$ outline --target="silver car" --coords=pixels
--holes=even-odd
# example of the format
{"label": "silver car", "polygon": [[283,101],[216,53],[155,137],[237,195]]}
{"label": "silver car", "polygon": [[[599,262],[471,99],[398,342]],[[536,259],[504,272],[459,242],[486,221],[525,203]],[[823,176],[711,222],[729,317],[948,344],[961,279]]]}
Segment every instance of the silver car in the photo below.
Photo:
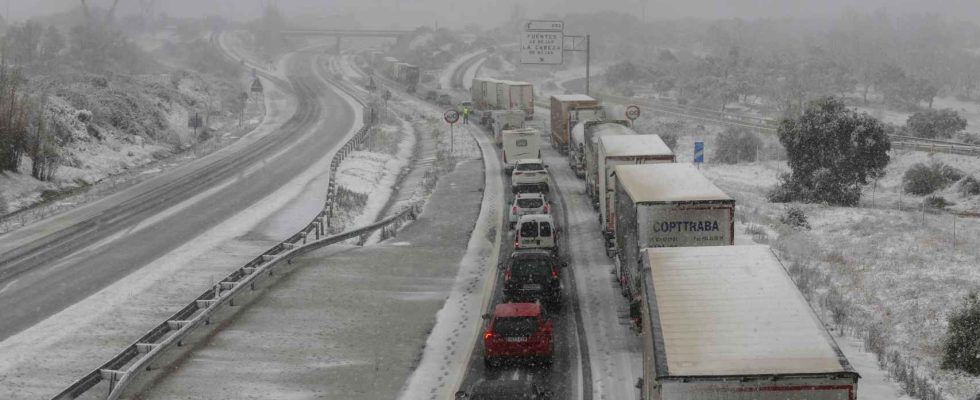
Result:
{"label": "silver car", "polygon": [[518,161],[511,175],[511,184],[513,193],[524,192],[536,192],[547,193],[549,190],[549,175],[545,165],[541,159],[523,159]]}
{"label": "silver car", "polygon": [[515,197],[511,207],[509,219],[511,228],[516,224],[521,216],[535,214],[549,214],[550,210],[550,206],[545,196],[540,193],[518,193]]}

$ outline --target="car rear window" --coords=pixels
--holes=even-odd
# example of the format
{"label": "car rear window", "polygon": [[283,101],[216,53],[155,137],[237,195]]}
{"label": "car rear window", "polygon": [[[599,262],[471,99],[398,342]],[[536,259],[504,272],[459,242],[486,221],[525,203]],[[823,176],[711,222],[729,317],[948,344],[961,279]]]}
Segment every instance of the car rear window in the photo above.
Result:
{"label": "car rear window", "polygon": [[515,260],[511,266],[511,273],[518,276],[531,275],[545,275],[549,273],[551,268],[547,259],[531,259]]}
{"label": "car rear window", "polygon": [[546,222],[541,222],[540,225],[540,236],[545,237],[550,237],[551,235],[551,230],[550,223]]}
{"label": "car rear window", "polygon": [[538,237],[538,223],[535,221],[527,221],[522,223],[520,227],[520,237]]}
{"label": "car rear window", "polygon": [[535,198],[526,198],[522,199],[517,199],[517,205],[521,208],[540,208],[543,204],[543,200]]}
{"label": "car rear window", "polygon": [[538,330],[538,322],[536,317],[503,317],[496,319],[493,329],[494,333],[506,337],[525,336],[529,336]]}
{"label": "car rear window", "polygon": [[523,171],[534,171],[543,170],[543,168],[542,164],[538,163],[524,163],[516,165],[516,170]]}

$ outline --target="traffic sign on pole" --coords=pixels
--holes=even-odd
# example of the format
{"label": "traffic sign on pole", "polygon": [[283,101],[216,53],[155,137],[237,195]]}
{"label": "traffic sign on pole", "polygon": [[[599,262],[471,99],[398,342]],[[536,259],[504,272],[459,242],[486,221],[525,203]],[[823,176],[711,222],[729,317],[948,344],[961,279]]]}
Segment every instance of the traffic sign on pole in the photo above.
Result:
{"label": "traffic sign on pole", "polygon": [[525,31],[546,31],[555,32],[553,31],[562,32],[563,30],[563,21],[543,20],[530,20],[525,25]]}
{"label": "traffic sign on pole", "polygon": [[632,122],[639,118],[641,114],[640,108],[636,105],[630,105],[626,107],[625,116]]}
{"label": "traffic sign on pole", "polygon": [[704,162],[704,141],[694,141],[694,163],[699,164]]}
{"label": "traffic sign on pole", "polygon": [[521,63],[526,64],[563,64],[563,48],[564,44],[563,21],[528,21],[525,25],[525,30],[521,44]]}
{"label": "traffic sign on pole", "polygon": [[459,119],[459,113],[457,110],[451,109],[447,110],[444,114],[444,118],[447,123],[452,124],[456,123]]}

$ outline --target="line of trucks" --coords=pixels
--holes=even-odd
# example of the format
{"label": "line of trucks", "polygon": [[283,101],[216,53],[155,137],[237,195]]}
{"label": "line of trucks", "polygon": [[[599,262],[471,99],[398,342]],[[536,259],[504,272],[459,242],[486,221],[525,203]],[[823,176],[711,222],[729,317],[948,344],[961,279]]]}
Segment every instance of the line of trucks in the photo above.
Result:
{"label": "line of trucks", "polygon": [[611,119],[600,103],[589,95],[551,95],[550,137],[553,146],[567,156],[570,167],[585,184],[587,195],[596,209],[608,256],[615,258],[615,273],[623,293],[630,301],[630,314],[643,336],[643,374],[636,386],[641,400],[736,399],[770,399],[855,400],[858,376],[771,249],[766,246],[734,246],[736,200],[717,187],[692,164],[677,163],[673,151],[656,135],[636,132],[629,121]]}
{"label": "line of trucks", "polygon": [[614,258],[616,275],[624,296],[631,300],[630,311],[643,336],[643,376],[636,385],[642,400],[683,399],[774,399],[855,400],[858,376],[818,317],[800,293],[775,254],[767,246],[735,246],[735,200],[712,183],[693,164],[677,163],[673,152],[657,135],[636,132],[629,121],[610,119],[600,102],[585,95],[556,95],[551,97],[551,145],[566,155],[572,171],[585,181],[586,193],[596,209],[608,255]]}
{"label": "line of trucks", "polygon": [[[575,175],[584,180],[587,195],[595,208],[608,255],[614,259],[616,277],[624,295],[630,300],[630,315],[643,337],[643,374],[636,386],[641,400],[768,399],[855,400],[858,376],[771,249],[766,246],[735,246],[735,199],[717,187],[692,164],[676,163],[675,154],[658,135],[637,133],[630,121],[613,119],[598,100],[580,93],[550,96],[550,142],[564,156]],[[501,146],[504,166],[516,161],[517,154],[540,154],[540,133],[522,123],[533,115],[533,88],[512,90],[508,80],[474,79],[471,93],[477,113]]]}
{"label": "line of trucks", "polygon": [[369,50],[365,58],[374,71],[376,71],[390,79],[406,85],[406,92],[411,93],[415,92],[420,79],[420,70],[418,66],[400,61],[397,58],[386,56],[384,52],[377,50]]}

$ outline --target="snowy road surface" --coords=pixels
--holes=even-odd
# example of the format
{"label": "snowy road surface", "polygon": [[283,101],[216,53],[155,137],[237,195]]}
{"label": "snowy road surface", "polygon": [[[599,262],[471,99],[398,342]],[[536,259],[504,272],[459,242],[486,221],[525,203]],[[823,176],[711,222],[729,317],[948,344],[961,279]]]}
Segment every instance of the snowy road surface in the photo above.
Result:
{"label": "snowy road surface", "polygon": [[[154,326],[219,278],[300,228],[322,207],[332,149],[356,130],[353,125],[361,110],[351,113],[350,100],[333,93],[315,72],[313,56],[299,53],[283,63],[294,78],[294,89],[300,94],[299,115],[286,122],[291,112],[276,119],[281,126],[265,125],[269,131],[255,137],[253,143],[267,137],[276,141],[246,166],[219,172],[198,183],[197,193],[184,193],[178,198],[150,208],[119,222],[122,226],[104,237],[91,238],[99,243],[72,255],[67,261],[37,269],[20,276],[0,294],[0,315],[6,335],[27,328],[0,343],[0,399],[40,398],[57,392]],[[138,194],[126,192],[108,199],[109,205],[99,204],[78,211],[91,213],[94,207],[111,210],[114,203]],[[185,172],[208,165],[208,159],[177,171]],[[219,153],[228,158],[239,155],[235,148]],[[147,183],[153,185],[169,182],[166,177]]]}
{"label": "snowy road surface", "polygon": [[[441,178],[422,215],[394,238],[373,246],[352,249],[330,256],[318,252],[293,261],[301,265],[263,298],[259,299],[158,385],[144,394],[143,399],[195,398],[206,399],[277,398],[375,399],[395,398],[419,357],[437,311],[442,307],[456,278],[483,196],[483,169],[480,160],[462,160],[454,172]],[[473,323],[480,317],[471,315]]]}

